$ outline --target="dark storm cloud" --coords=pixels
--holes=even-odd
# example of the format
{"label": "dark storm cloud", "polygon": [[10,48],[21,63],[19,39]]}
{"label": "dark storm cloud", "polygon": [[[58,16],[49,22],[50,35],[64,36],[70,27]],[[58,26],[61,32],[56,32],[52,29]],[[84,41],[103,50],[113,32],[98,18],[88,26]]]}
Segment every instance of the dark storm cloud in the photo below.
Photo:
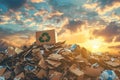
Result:
{"label": "dark storm cloud", "polygon": [[58,33],[58,35],[61,35],[65,33],[67,31],[65,30],[69,30],[71,33],[75,33],[80,30],[81,30],[81,26],[85,24],[86,23],[80,20],[69,20],[64,24],[66,25],[62,26],[62,28]]}
{"label": "dark storm cloud", "polygon": [[5,50],[8,46],[12,46],[21,47],[23,45],[30,45],[32,41],[34,41],[32,37],[33,36],[34,36],[36,31],[25,30],[23,31],[14,32],[10,30],[9,32],[9,30],[0,28],[0,51],[1,51]]}
{"label": "dark storm cloud", "polygon": [[97,0],[100,5],[103,6],[112,4],[113,1],[114,3],[114,0]]}
{"label": "dark storm cloud", "polygon": [[12,30],[8,30],[6,29],[0,28],[0,37],[1,39],[11,34],[10,31]]}
{"label": "dark storm cloud", "polygon": [[68,24],[65,25],[66,29],[70,30],[71,32],[75,32],[79,29],[81,29],[81,25],[85,24],[84,23],[83,21],[77,20],[69,20]]}
{"label": "dark storm cloud", "polygon": [[5,5],[1,3],[0,4],[0,14],[3,14],[7,12],[8,11],[8,7]]}
{"label": "dark storm cloud", "polygon": [[72,7],[73,5],[72,0],[49,0],[49,2],[53,7],[55,9],[59,10]]}
{"label": "dark storm cloud", "polygon": [[0,3],[4,4],[10,8],[12,9],[16,9],[22,6],[23,6],[23,4],[28,0],[0,0]]}
{"label": "dark storm cloud", "polygon": [[[107,5],[109,5],[109,6],[116,2],[120,2],[120,0],[98,0],[96,1],[100,4],[98,5],[104,7]],[[92,1],[94,2],[95,0]]]}
{"label": "dark storm cloud", "polygon": [[9,29],[4,29],[0,27],[0,38],[2,39],[6,39],[4,38],[9,37],[13,35],[31,35],[29,34],[36,32],[33,30],[34,31],[28,30],[19,31],[15,32]]}
{"label": "dark storm cloud", "polygon": [[111,22],[110,24],[103,29],[101,30],[95,30],[93,31],[93,35],[97,36],[101,36],[104,37],[107,42],[111,42],[115,36],[118,36],[120,32],[120,26],[117,25],[116,22]]}

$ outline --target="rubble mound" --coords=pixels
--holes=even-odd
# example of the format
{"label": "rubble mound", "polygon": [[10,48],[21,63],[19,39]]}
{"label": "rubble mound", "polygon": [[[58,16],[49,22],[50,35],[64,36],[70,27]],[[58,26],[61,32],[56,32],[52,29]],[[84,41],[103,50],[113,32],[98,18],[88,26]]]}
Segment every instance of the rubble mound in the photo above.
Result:
{"label": "rubble mound", "polygon": [[6,51],[0,53],[0,80],[96,80],[100,75],[102,71],[106,69],[113,70],[116,72],[117,76],[120,76],[120,58],[119,56],[115,57],[107,55],[107,58],[105,54],[103,55],[92,55],[89,51],[82,47],[76,44],[71,45],[67,45],[63,44],[66,42],[58,42],[58,43],[50,45],[43,45],[39,46],[35,43],[30,46],[25,46],[22,48],[8,47]]}
{"label": "rubble mound", "polygon": [[8,45],[7,43],[6,43],[2,40],[0,40],[0,51],[3,51],[7,49]]}

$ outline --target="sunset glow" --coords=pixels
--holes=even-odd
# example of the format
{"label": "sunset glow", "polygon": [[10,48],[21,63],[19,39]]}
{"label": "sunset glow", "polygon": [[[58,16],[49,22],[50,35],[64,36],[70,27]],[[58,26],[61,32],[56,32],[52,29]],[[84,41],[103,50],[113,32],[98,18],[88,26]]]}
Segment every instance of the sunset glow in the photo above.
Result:
{"label": "sunset glow", "polygon": [[120,4],[119,6],[120,2],[119,0],[11,0],[0,0],[0,39],[6,42],[11,45],[13,45],[19,47],[25,45],[31,45],[35,40],[35,35],[36,31],[38,31],[54,29],[56,30],[57,34],[58,41],[66,41],[66,44],[78,44],[88,49],[89,51],[97,53],[98,52],[99,52],[120,53]]}
{"label": "sunset glow", "polygon": [[92,39],[94,40],[89,40],[82,45],[87,48],[89,51],[94,52],[103,52],[101,51],[104,44],[103,40],[101,39]]}

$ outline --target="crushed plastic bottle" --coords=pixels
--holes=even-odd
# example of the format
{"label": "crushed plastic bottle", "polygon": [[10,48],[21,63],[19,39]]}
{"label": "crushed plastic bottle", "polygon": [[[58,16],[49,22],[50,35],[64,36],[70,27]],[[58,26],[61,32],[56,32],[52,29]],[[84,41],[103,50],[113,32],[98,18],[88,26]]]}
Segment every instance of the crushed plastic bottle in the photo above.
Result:
{"label": "crushed plastic bottle", "polygon": [[118,78],[114,71],[112,70],[104,70],[101,74],[99,78],[101,80],[117,80]]}

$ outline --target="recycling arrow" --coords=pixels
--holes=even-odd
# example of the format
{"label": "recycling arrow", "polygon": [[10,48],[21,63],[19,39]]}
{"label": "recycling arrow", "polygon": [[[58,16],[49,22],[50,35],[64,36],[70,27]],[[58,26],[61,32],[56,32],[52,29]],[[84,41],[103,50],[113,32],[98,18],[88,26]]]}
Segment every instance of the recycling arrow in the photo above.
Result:
{"label": "recycling arrow", "polygon": [[[49,42],[51,38],[50,37],[48,33],[46,32],[42,33],[43,34],[39,37],[39,41],[42,42]],[[45,37],[47,38],[44,38]]]}

